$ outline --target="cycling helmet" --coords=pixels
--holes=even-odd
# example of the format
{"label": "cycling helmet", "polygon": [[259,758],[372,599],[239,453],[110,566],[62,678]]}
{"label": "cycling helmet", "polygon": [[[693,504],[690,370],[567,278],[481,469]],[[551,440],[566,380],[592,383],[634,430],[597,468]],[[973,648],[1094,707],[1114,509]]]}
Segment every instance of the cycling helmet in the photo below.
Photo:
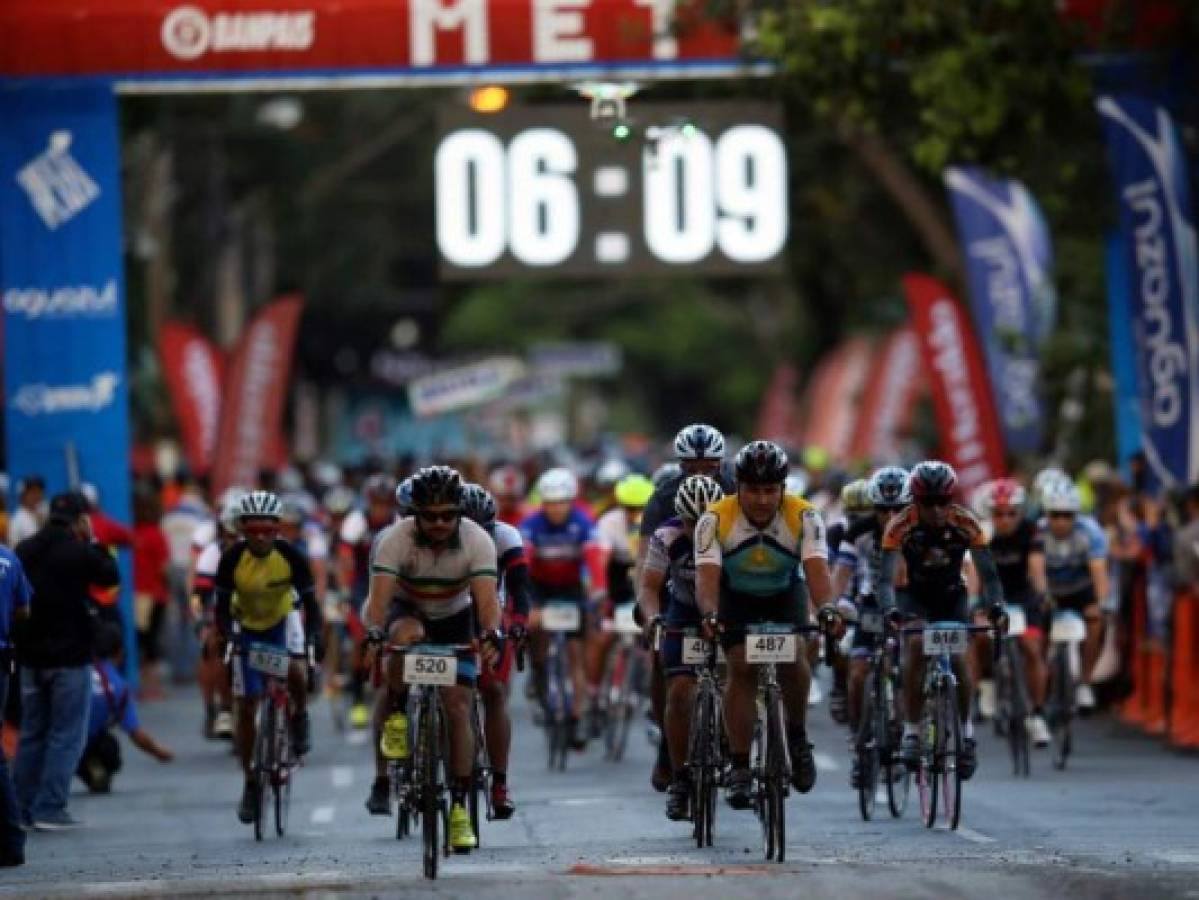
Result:
{"label": "cycling helmet", "polygon": [[261,518],[279,521],[282,515],[281,503],[276,495],[270,492],[261,490],[255,490],[244,495],[239,501],[238,514],[238,520],[242,521],[252,518]]}
{"label": "cycling helmet", "polygon": [[620,506],[639,509],[643,508],[647,505],[655,490],[654,486],[651,480],[640,474],[630,474],[621,479],[615,486],[615,499]]}
{"label": "cycling helmet", "polygon": [[570,470],[563,467],[549,469],[543,473],[538,482],[538,492],[543,502],[561,502],[574,500],[578,494],[578,483],[576,478]]}
{"label": "cycling helmet", "polygon": [[680,460],[722,459],[725,452],[725,442],[722,433],[713,427],[700,423],[695,423],[682,428],[676,436],[674,443],[675,456]]}
{"label": "cycling helmet", "polygon": [[675,511],[681,518],[696,521],[710,505],[720,500],[724,495],[723,490],[717,480],[701,475],[694,475],[685,479],[680,485],[675,497],[674,504]]}
{"label": "cycling helmet", "polygon": [[350,489],[341,485],[330,488],[325,494],[322,501],[325,509],[332,515],[347,515],[354,506],[356,498],[354,492]]}
{"label": "cycling helmet", "polygon": [[385,473],[376,473],[367,478],[363,486],[363,493],[368,501],[380,502],[392,500],[396,487],[396,482],[393,477]]}
{"label": "cycling helmet", "polygon": [[758,440],[745,445],[739,452],[736,458],[735,468],[737,481],[744,484],[783,484],[789,472],[789,462],[786,454],[781,447],[770,441]]}
{"label": "cycling helmet", "polygon": [[298,525],[302,524],[306,517],[305,509],[300,501],[294,497],[286,497],[281,500],[280,505],[280,518],[282,522],[291,525]]}
{"label": "cycling helmet", "polygon": [[496,522],[497,512],[497,505],[489,491],[481,485],[468,482],[462,489],[460,502],[463,514],[485,528],[492,526]]}
{"label": "cycling helmet", "polygon": [[1063,513],[1078,514],[1081,509],[1081,497],[1078,488],[1071,482],[1067,480],[1054,480],[1046,487],[1042,496],[1042,506],[1046,513]]}
{"label": "cycling helmet", "polygon": [[1017,481],[1011,478],[1002,478],[991,482],[987,496],[987,505],[990,510],[1002,507],[1013,507],[1020,508],[1025,504],[1027,497],[1024,487]]}
{"label": "cycling helmet", "polygon": [[870,495],[870,480],[859,478],[849,482],[842,487],[840,494],[840,502],[844,513],[851,515],[868,513],[872,511],[873,505]]}
{"label": "cycling helmet", "polygon": [[413,477],[409,476],[401,481],[397,487],[395,493],[395,500],[400,516],[406,516],[411,515],[413,508]]}
{"label": "cycling helmet", "polygon": [[676,462],[670,462],[664,464],[657,469],[651,477],[651,481],[656,490],[672,479],[678,477],[681,473],[681,466]]}
{"label": "cycling helmet", "polygon": [[[462,486],[461,475],[452,467],[441,465],[435,465],[420,469],[412,478],[412,506],[417,509],[438,505],[459,505],[461,500]],[[394,490],[387,492],[390,499]]]}
{"label": "cycling helmet", "polygon": [[810,482],[807,472],[801,468],[790,471],[785,481],[785,493],[802,498],[806,495]]}
{"label": "cycling helmet", "polygon": [[239,532],[240,505],[244,492],[232,495],[227,490],[224,495],[226,499],[222,502],[219,513],[219,524],[229,535],[235,535]]}
{"label": "cycling helmet", "polygon": [[594,479],[597,485],[604,488],[611,488],[631,473],[629,467],[622,459],[613,458],[605,461],[597,467]]}
{"label": "cycling helmet", "polygon": [[898,508],[910,504],[912,498],[908,485],[908,474],[903,468],[896,466],[887,466],[876,471],[869,482],[868,497],[870,502],[874,507],[888,509]]}
{"label": "cycling helmet", "polygon": [[917,464],[911,471],[909,478],[909,487],[913,498],[918,501],[926,499],[952,499],[957,487],[957,474],[948,463],[936,460],[927,460]]}
{"label": "cycling helmet", "polygon": [[491,493],[497,497],[519,497],[524,495],[526,490],[526,480],[520,469],[513,465],[501,465],[490,474],[489,485]]}

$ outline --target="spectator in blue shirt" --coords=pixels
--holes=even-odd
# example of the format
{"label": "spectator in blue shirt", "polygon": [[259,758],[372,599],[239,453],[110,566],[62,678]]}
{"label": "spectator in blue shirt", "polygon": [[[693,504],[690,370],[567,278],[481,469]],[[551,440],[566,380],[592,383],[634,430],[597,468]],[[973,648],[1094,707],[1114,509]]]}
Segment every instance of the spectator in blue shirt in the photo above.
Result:
{"label": "spectator in blue shirt", "polygon": [[[15,619],[27,616],[32,591],[20,560],[12,551],[0,545],[0,711],[7,699],[12,660],[11,628]],[[3,750],[0,748],[0,867],[21,865],[24,861],[24,833],[21,827],[20,813],[13,784]],[[2,736],[3,719],[0,715],[0,736]]]}

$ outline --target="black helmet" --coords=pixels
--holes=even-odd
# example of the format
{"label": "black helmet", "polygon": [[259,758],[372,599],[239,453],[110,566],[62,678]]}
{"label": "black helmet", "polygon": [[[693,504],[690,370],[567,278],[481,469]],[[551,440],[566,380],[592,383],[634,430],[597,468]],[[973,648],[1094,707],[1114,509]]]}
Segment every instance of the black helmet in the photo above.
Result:
{"label": "black helmet", "polygon": [[936,460],[928,460],[917,464],[911,471],[909,478],[909,485],[912,496],[917,501],[925,499],[951,499],[957,489],[957,475],[953,468],[946,463]]}
{"label": "black helmet", "polygon": [[449,466],[435,465],[420,469],[412,478],[412,503],[414,508],[419,509],[436,505],[460,505],[462,490],[462,480],[458,472]]}
{"label": "black helmet", "polygon": [[497,505],[491,494],[483,486],[473,483],[469,483],[462,487],[460,502],[461,508],[464,515],[485,528],[492,526],[495,522],[497,514]]}
{"label": "black helmet", "polygon": [[770,441],[758,440],[745,445],[738,453],[735,464],[736,479],[739,483],[752,484],[783,484],[789,472],[789,463],[787,455],[780,446]]}

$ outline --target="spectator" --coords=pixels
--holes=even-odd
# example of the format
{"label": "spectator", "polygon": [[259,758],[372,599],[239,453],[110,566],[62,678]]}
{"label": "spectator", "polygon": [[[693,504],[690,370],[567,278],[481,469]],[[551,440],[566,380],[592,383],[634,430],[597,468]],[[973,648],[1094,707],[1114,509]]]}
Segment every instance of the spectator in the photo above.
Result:
{"label": "spectator", "polygon": [[134,607],[138,635],[143,697],[147,699],[157,699],[163,696],[160,671],[162,635],[169,598],[168,577],[170,562],[170,552],[166,538],[159,524],[159,512],[156,500],[148,494],[139,494],[135,499],[133,551]]}
{"label": "spectator", "polygon": [[[79,491],[86,502],[95,540],[113,555],[121,548],[131,547],[133,539],[133,532],[104,513],[101,508],[98,489],[94,485],[85,482],[80,485]],[[118,627],[123,627],[119,604],[120,594],[119,588],[93,586],[90,593],[100,617]]]}
{"label": "spectator", "polygon": [[21,666],[21,733],[15,768],[17,796],[23,821],[39,830],[55,831],[80,826],[67,810],[70,783],[84,748],[87,731],[94,618],[88,596],[90,585],[110,586],[119,582],[118,566],[111,556],[94,542],[84,499],[76,493],[57,494],[51,502],[49,522],[33,536],[15,548],[33,588],[30,617],[18,633],[17,656]]}
{"label": "spectator", "polygon": [[1184,499],[1183,514],[1184,524],[1175,534],[1173,547],[1176,583],[1181,589],[1199,590],[1199,482],[1187,489]]}
{"label": "spectator", "polygon": [[160,523],[170,549],[169,592],[176,614],[173,618],[178,628],[171,630],[168,646],[172,651],[171,661],[172,675],[178,682],[194,671],[199,649],[188,621],[191,590],[190,580],[195,548],[193,542],[198,527],[213,521],[213,515],[204,499],[205,484],[186,471],[182,471],[177,476],[178,492],[171,501],[164,490],[163,507],[166,511]]}
{"label": "spectator", "polygon": [[9,545],[14,548],[22,541],[34,535],[42,526],[46,518],[44,506],[45,494],[45,483],[40,475],[31,475],[18,482],[18,507],[12,515],[8,528]]}
{"label": "spectator", "polygon": [[[9,675],[11,670],[11,635],[14,619],[27,617],[31,593],[31,587],[18,557],[6,548],[0,546],[0,711],[4,707],[8,694]],[[24,833],[21,827],[21,817],[14,788],[2,746],[0,746],[0,867],[21,865],[24,861]],[[0,717],[0,736],[2,736],[3,721]]]}
{"label": "spectator", "polygon": [[86,745],[77,773],[93,793],[106,793],[110,791],[112,778],[122,768],[121,747],[111,730],[118,724],[136,747],[163,763],[170,762],[175,757],[169,749],[159,743],[140,726],[134,699],[119,671],[123,656],[123,641],[120,629],[106,623],[99,627],[96,642],[96,659],[92,672],[92,694]]}

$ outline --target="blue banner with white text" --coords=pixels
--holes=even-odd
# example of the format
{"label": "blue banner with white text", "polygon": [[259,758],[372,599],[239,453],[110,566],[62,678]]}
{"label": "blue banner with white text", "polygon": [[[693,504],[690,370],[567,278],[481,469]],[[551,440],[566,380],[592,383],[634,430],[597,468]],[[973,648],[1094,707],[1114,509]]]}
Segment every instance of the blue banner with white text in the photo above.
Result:
{"label": "blue banner with white text", "polygon": [[1052,248],[1046,223],[1034,199],[1019,181],[995,178],[978,167],[949,167],[944,174],[965,256],[973,317],[986,356],[989,378],[1007,452],[1025,454],[1041,452],[1045,434],[1044,402],[1040,392],[1040,352],[1055,323],[1057,302],[1051,279]]}
{"label": "blue banner with white text", "polygon": [[1168,488],[1199,481],[1199,408],[1199,267],[1186,161],[1172,118],[1165,109],[1133,95],[1103,96],[1096,103],[1104,126],[1119,207],[1119,230],[1126,267],[1129,327],[1111,337],[1132,339],[1141,412],[1141,447],[1155,480]]}
{"label": "blue banner with white text", "polygon": [[116,99],[109,83],[79,81],[69,86],[9,85],[0,88],[0,295],[3,299],[4,408],[8,471],[13,480],[37,473],[45,478],[50,495],[85,481],[97,486],[103,511],[124,524],[130,522],[130,463],[122,243],[122,203]]}

